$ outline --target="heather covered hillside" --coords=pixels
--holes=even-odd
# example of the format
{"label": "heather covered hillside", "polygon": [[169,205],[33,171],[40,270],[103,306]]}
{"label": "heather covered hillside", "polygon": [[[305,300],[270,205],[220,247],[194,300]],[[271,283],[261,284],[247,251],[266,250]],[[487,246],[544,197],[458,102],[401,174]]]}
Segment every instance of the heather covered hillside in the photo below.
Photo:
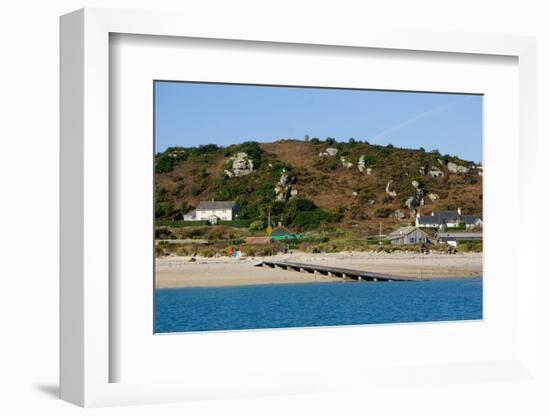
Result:
{"label": "heather covered hillside", "polygon": [[236,201],[239,206],[237,220],[258,229],[267,226],[267,217],[269,212],[273,225],[279,223],[298,230],[309,230],[332,224],[369,231],[378,230],[380,223],[386,230],[411,223],[417,213],[425,214],[435,210],[455,210],[460,207],[463,213],[482,216],[482,167],[473,161],[465,161],[456,157],[422,149],[403,149],[390,146],[373,145],[351,139],[344,143],[329,138],[325,140],[282,140],[270,143],[245,142],[222,148],[215,145],[208,145],[191,148],[170,148],[156,155],[156,219],[161,220],[181,220],[184,214],[196,207],[200,201]]}

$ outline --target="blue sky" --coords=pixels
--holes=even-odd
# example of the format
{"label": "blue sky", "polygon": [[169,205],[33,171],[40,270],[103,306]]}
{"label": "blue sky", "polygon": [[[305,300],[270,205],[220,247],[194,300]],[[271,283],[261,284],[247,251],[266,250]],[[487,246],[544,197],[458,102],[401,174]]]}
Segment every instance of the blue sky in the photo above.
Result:
{"label": "blue sky", "polygon": [[161,151],[170,146],[180,146],[189,147],[211,143],[224,146],[250,140],[268,142],[283,138],[303,139],[305,134],[322,139],[333,137],[340,141],[346,141],[351,137],[371,143],[409,148],[423,147],[427,150],[437,149],[443,154],[450,154],[476,162],[482,162],[482,97],[477,95],[445,94],[333,89],[278,87],[220,84],[190,83],[157,81],[155,87],[155,129],[156,151]]}

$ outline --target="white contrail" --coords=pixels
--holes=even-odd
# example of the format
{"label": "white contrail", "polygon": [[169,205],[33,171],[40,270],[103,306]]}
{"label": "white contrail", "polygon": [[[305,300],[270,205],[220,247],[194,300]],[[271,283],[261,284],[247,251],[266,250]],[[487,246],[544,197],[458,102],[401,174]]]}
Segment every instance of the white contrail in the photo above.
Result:
{"label": "white contrail", "polygon": [[434,114],[445,110],[471,97],[470,95],[466,97],[462,97],[456,100],[446,104],[427,110],[408,119],[396,125],[390,127],[386,129],[372,137],[372,140],[376,140],[396,131],[400,130],[405,127],[409,125]]}

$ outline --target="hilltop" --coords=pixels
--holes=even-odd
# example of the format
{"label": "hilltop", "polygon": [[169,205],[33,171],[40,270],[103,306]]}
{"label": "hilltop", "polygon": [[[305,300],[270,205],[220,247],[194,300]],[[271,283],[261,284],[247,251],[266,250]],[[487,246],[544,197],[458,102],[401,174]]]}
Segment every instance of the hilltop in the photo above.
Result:
{"label": "hilltop", "polygon": [[464,214],[482,215],[482,167],[471,161],[422,149],[405,149],[388,146],[373,145],[351,139],[343,144],[330,138],[324,141],[282,140],[270,143],[246,142],[221,148],[215,145],[208,145],[191,148],[172,147],[156,155],[156,218],[160,220],[177,220],[203,200],[236,200],[240,206],[239,219],[251,223],[251,227],[259,229],[266,226],[267,211],[271,213],[272,222],[300,229],[311,229],[328,224],[337,224],[341,227],[352,227],[371,232],[378,232],[380,222],[385,230],[412,223],[416,213],[427,214],[434,210],[454,210],[460,206]]}

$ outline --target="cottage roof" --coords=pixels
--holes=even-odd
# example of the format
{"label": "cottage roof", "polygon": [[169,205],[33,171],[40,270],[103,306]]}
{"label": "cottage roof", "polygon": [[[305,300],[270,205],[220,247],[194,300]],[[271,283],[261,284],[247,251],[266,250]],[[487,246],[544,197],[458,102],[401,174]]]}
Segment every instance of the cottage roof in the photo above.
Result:
{"label": "cottage roof", "polygon": [[431,215],[425,216],[418,216],[418,224],[443,224],[448,221],[458,221],[461,219],[461,215],[456,211],[434,211]]}
{"label": "cottage roof", "polygon": [[483,234],[482,232],[440,232],[442,233],[437,233],[437,238],[446,238],[450,239],[457,238],[482,238]]}
{"label": "cottage roof", "polygon": [[407,235],[416,229],[416,227],[410,226],[405,226],[397,229],[390,233],[388,236],[398,236]]}
{"label": "cottage roof", "polygon": [[227,209],[232,209],[235,205],[236,207],[236,202],[234,201],[200,201],[196,209],[197,211],[202,210],[206,210]]}
{"label": "cottage roof", "polygon": [[404,226],[406,227],[401,227],[394,231],[389,234],[388,233],[387,239],[392,240],[400,238],[404,236],[408,235],[416,230],[417,230],[421,233],[427,236],[427,234],[422,230],[416,227],[412,226]]}
{"label": "cottage roof", "polygon": [[459,220],[460,218],[460,214],[456,211],[434,211],[431,216],[436,216],[443,220]]}
{"label": "cottage roof", "polygon": [[419,224],[440,224],[442,223],[442,219],[438,216],[420,216],[417,218]]}
{"label": "cottage roof", "polygon": [[468,225],[474,225],[478,220],[481,221],[481,218],[477,216],[473,215],[465,215],[462,217],[465,224]]}

